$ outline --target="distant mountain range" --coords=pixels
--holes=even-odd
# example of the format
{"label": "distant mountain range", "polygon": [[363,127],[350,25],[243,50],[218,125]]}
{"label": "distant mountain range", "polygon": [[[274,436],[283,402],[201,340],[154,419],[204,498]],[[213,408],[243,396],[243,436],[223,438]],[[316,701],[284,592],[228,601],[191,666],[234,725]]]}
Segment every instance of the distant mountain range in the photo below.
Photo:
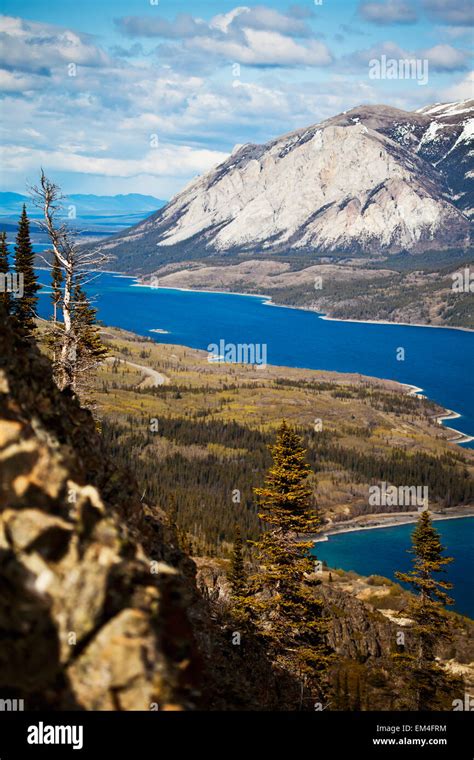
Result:
{"label": "distant mountain range", "polygon": [[224,163],[192,182],[161,209],[142,222],[108,240],[107,249],[124,269],[146,272],[170,262],[213,257],[249,256],[299,254],[309,258],[335,252],[356,255],[389,255],[405,251],[420,253],[427,250],[468,247],[470,239],[470,220],[474,207],[472,146],[474,106],[473,100],[427,107],[413,113],[382,105],[358,107],[315,125],[297,130],[262,145],[238,146]]}
{"label": "distant mountain range", "polygon": [[[72,194],[64,197],[64,205],[66,209],[70,205],[75,205],[77,217],[86,217],[128,216],[136,214],[143,215],[150,214],[165,205],[166,201],[148,195],[134,194],[107,196],[101,196],[90,194]],[[20,214],[24,202],[26,204],[29,214],[33,218],[40,216],[40,212],[33,204],[30,196],[20,194],[12,192],[0,192],[0,216],[12,216]]]}

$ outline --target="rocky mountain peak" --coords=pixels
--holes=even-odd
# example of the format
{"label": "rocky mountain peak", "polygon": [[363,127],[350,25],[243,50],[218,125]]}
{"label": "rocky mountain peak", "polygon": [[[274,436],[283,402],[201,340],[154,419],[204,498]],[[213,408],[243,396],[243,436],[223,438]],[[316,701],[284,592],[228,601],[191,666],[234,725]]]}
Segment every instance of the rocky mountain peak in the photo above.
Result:
{"label": "rocky mountain peak", "polygon": [[298,253],[308,255],[337,251],[368,254],[393,253],[405,250],[415,253],[428,249],[463,247],[468,244],[473,203],[472,186],[472,133],[474,100],[453,104],[438,104],[413,113],[383,105],[363,105],[314,125],[293,131],[262,145],[250,144],[235,147],[228,159],[211,171],[194,181],[149,219],[102,244],[119,258],[133,259],[133,252],[139,247],[141,256],[157,267],[165,261],[214,255]]}

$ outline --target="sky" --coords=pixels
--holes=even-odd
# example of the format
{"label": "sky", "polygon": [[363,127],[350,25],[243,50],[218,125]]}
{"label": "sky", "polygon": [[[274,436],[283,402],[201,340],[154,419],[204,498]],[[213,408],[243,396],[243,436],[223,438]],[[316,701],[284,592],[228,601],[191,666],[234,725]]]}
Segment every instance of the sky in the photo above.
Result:
{"label": "sky", "polygon": [[[472,63],[474,6],[471,0],[275,0],[249,5],[219,0],[0,0],[1,165],[0,190],[24,193],[37,178],[40,167],[68,193],[145,193],[167,200],[197,176],[224,160],[237,144],[264,142],[291,130],[313,124],[361,104],[381,103],[411,111],[429,104],[473,97]],[[411,59],[428,62],[427,82],[417,78],[373,78],[373,60],[380,61]]]}

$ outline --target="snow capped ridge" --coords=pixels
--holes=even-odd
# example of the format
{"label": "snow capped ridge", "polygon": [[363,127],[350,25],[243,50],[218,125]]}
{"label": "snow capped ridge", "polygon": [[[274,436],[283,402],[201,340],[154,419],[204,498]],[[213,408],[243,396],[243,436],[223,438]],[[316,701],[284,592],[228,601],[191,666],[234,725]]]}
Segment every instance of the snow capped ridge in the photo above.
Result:
{"label": "snow capped ridge", "polygon": [[472,112],[473,105],[474,101],[471,99],[467,99],[462,101],[447,103],[437,103],[431,106],[425,107],[416,111],[416,113],[421,113],[427,115],[435,115],[439,118],[460,115],[460,114]]}
{"label": "snow capped ridge", "polygon": [[[474,101],[458,103],[437,104],[412,113],[381,105],[359,107],[316,124],[289,132],[262,145],[248,144],[237,146],[223,163],[192,182],[154,216],[132,229],[133,239],[142,238],[142,244],[160,257],[160,251],[200,252],[201,256],[230,253],[339,251],[373,253],[467,245],[469,235],[469,216],[472,212],[472,152],[469,148],[473,129]],[[118,247],[125,245],[127,232],[108,242]]]}

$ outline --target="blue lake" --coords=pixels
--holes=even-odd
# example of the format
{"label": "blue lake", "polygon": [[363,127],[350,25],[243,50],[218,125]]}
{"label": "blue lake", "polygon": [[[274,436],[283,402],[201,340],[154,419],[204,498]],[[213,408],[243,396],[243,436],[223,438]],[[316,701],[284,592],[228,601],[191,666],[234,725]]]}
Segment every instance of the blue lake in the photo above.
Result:
{"label": "blue lake", "polygon": [[[411,546],[410,537],[415,525],[409,524],[396,527],[357,531],[331,536],[326,541],[318,542],[314,551],[318,559],[325,561],[330,567],[351,570],[363,575],[379,574],[395,580],[394,571],[408,571],[411,567],[411,556],[407,551]],[[449,592],[455,603],[451,608],[474,619],[474,596],[472,582],[474,575],[474,553],[472,549],[474,541],[474,517],[434,521],[434,526],[441,535],[442,542],[446,549],[445,556],[454,557],[454,561],[447,566],[445,578],[454,584],[453,592]]]}
{"label": "blue lake", "polygon": [[[350,372],[391,379],[421,387],[425,394],[445,407],[461,414],[460,418],[448,423],[465,433],[474,436],[474,334],[460,330],[407,326],[330,321],[313,312],[265,305],[263,297],[136,287],[133,279],[107,273],[100,275],[88,288],[90,294],[95,295],[99,318],[106,324],[120,327],[165,343],[179,344],[202,349],[223,339],[229,343],[248,343],[267,344],[267,362],[276,365]],[[44,317],[49,313],[48,294],[43,293],[39,309]],[[41,270],[41,282],[49,283],[49,273]],[[400,348],[404,350],[404,361],[397,360],[397,353]],[[153,334],[152,329],[167,330],[168,334]]]}
{"label": "blue lake", "polygon": [[[474,334],[457,330],[406,326],[328,321],[313,312],[264,305],[265,298],[234,295],[136,287],[134,279],[108,274],[100,274],[88,287],[89,294],[96,297],[99,318],[106,324],[120,327],[163,343],[178,344],[203,349],[223,339],[228,343],[258,343],[267,345],[268,363],[277,365],[351,372],[396,380],[423,388],[425,394],[445,407],[459,412],[462,416],[450,423],[467,434],[474,435]],[[343,534],[317,544],[318,557],[330,563],[368,575],[375,573],[392,577],[395,569],[408,569],[410,557],[407,553],[412,525]],[[474,519],[466,518],[435,523],[456,560],[448,572],[455,585],[456,610],[474,616],[474,603],[469,585],[474,574],[472,546]],[[46,287],[40,296],[40,313],[47,317],[51,311]],[[40,280],[49,286],[49,272],[40,271]],[[405,361],[397,361],[397,351],[404,348]],[[169,331],[165,335],[149,332],[157,329]]]}

